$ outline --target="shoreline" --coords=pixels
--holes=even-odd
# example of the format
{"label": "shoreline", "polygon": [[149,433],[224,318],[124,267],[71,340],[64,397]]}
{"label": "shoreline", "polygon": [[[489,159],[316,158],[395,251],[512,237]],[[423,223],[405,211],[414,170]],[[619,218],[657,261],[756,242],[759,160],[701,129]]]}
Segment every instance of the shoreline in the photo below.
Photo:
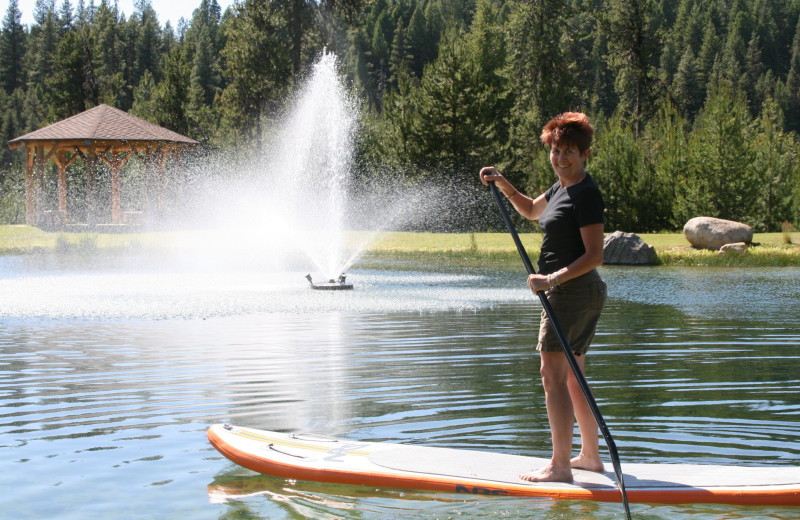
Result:
{"label": "shoreline", "polygon": [[[358,263],[372,264],[383,260],[414,261],[435,261],[445,266],[485,264],[487,260],[501,262],[519,262],[519,257],[510,235],[503,232],[457,233],[409,232],[400,231],[394,232],[347,231],[345,235],[345,247],[368,242]],[[46,231],[28,225],[1,225],[0,230],[0,256],[97,254],[102,256],[180,251],[183,247],[215,247],[208,239],[208,232],[195,230],[124,233],[110,233]],[[639,234],[640,238],[655,248],[657,257],[656,266],[761,267],[777,267],[800,266],[800,232],[787,233],[756,233],[752,244],[745,253],[721,255],[715,251],[693,249],[681,233]],[[538,256],[541,238],[539,233],[520,233],[520,238],[532,259]]]}

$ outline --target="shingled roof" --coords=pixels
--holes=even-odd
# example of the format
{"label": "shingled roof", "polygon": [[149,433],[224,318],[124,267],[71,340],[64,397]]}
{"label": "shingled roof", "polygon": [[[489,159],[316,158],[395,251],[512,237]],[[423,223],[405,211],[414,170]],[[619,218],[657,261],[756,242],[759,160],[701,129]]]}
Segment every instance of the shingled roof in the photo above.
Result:
{"label": "shingled roof", "polygon": [[9,146],[19,145],[26,141],[81,140],[108,141],[154,141],[178,143],[190,145],[200,144],[192,139],[144,120],[108,105],[102,104],[86,111],[9,141]]}

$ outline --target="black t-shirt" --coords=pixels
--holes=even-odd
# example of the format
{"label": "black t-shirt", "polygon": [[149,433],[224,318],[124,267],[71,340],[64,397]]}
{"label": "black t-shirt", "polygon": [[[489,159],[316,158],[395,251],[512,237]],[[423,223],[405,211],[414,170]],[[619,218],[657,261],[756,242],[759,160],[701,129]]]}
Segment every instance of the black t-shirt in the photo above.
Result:
{"label": "black t-shirt", "polygon": [[538,221],[544,233],[538,265],[541,274],[549,274],[569,265],[586,252],[580,232],[581,227],[604,222],[604,204],[601,192],[595,182],[588,174],[580,183],[564,189],[558,181],[544,193],[548,204]]}

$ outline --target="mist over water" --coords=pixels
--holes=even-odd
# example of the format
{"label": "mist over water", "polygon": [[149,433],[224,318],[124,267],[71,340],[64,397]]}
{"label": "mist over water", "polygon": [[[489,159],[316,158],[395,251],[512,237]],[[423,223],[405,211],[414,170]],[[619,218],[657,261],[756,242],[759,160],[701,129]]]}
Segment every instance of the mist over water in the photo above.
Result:
{"label": "mist over water", "polygon": [[[321,56],[275,126],[265,131],[260,155],[251,158],[256,145],[246,145],[236,152],[224,151],[203,157],[189,166],[184,174],[179,199],[170,219],[162,224],[163,229],[193,227],[201,230],[181,253],[187,263],[239,264],[250,259],[269,271],[306,270],[320,280],[334,279],[352,267],[379,232],[424,225],[432,221],[446,221],[448,214],[460,211],[474,195],[475,186],[447,186],[447,180],[418,187],[402,180],[402,176],[388,169],[379,171],[379,175],[366,175],[355,170],[354,155],[359,137],[359,102],[340,77],[335,55],[328,53]],[[360,243],[346,237],[346,230],[368,231],[359,234]],[[444,191],[452,195],[448,198],[441,197]]]}
{"label": "mist over water", "polygon": [[[343,238],[348,210],[352,157],[358,125],[356,106],[339,78],[334,54],[324,54],[316,63],[279,123],[267,131],[263,143],[240,149],[241,157],[228,152],[205,158],[200,171],[193,175],[197,179],[180,220],[192,220],[207,228],[209,233],[198,236],[198,248],[208,247],[213,253],[238,258],[257,255],[268,269],[280,269],[297,250],[304,253],[310,269],[329,277],[337,276],[350,266]],[[261,154],[251,159],[242,158],[254,149],[261,149]]]}

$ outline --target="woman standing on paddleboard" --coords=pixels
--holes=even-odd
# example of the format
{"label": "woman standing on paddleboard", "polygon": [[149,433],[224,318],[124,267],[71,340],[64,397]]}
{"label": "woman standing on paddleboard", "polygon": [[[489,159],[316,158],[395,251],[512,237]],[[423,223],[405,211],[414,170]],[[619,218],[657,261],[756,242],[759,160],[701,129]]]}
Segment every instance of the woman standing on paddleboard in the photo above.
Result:
{"label": "woman standing on paddleboard", "polygon": [[[585,169],[594,130],[588,118],[582,113],[566,112],[555,117],[544,126],[540,139],[550,150],[550,161],[558,179],[552,187],[533,199],[521,193],[492,166],[480,170],[480,179],[486,185],[493,181],[523,217],[538,221],[544,234],[538,264],[540,273],[530,275],[527,282],[533,292],[544,291],[581,369],[585,370],[585,355],[594,336],[597,323],[606,299],[606,286],[595,268],[603,264],[604,206],[601,192]],[[572,467],[601,472],[604,467],[599,455],[598,426],[547,316],[543,310],[540,325],[538,346],[541,356],[541,372],[552,439],[553,453],[550,464],[519,476],[524,480],[535,482],[547,481],[572,482]],[[575,418],[578,422],[581,438],[581,452],[572,459],[572,441]]]}

